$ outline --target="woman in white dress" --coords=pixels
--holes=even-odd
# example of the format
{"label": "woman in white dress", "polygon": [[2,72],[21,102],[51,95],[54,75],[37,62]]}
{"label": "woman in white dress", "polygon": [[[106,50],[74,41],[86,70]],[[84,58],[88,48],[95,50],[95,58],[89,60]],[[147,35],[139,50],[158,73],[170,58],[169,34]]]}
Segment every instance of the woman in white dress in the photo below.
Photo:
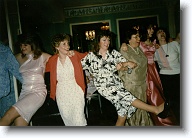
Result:
{"label": "woman in white dress", "polygon": [[19,70],[22,75],[23,79],[22,87],[20,95],[18,100],[5,114],[0,120],[0,125],[6,126],[12,124],[13,122],[15,126],[26,126],[30,123],[31,118],[35,113],[43,104],[45,100],[47,93],[46,86],[44,82],[44,72],[46,63],[51,55],[41,52],[40,47],[40,41],[38,36],[34,34],[23,34],[19,36],[19,44],[21,49],[21,53],[17,54],[16,58],[20,64],[20,68]]}
{"label": "woman in white dress", "polygon": [[76,51],[74,51],[74,56],[70,57],[70,44],[70,36],[65,34],[58,34],[53,37],[52,41],[52,45],[55,50],[55,55],[52,56],[49,60],[46,66],[46,72],[50,72],[50,97],[54,100],[56,100],[59,110],[59,111],[64,122],[65,126],[86,126],[87,124],[84,111],[85,101],[85,83],[84,76],[80,60],[87,54],[85,53],[83,54]]}

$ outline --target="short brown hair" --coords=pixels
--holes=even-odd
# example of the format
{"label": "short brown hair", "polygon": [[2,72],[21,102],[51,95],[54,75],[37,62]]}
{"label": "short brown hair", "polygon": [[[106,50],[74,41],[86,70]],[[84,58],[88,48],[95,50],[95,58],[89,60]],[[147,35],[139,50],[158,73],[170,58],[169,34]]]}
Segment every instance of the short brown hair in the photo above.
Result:
{"label": "short brown hair", "polygon": [[54,35],[51,42],[53,50],[55,54],[58,54],[58,50],[55,48],[58,47],[61,42],[65,40],[68,40],[69,44],[70,42],[70,37],[71,39],[70,35],[66,34],[63,34],[62,33]]}

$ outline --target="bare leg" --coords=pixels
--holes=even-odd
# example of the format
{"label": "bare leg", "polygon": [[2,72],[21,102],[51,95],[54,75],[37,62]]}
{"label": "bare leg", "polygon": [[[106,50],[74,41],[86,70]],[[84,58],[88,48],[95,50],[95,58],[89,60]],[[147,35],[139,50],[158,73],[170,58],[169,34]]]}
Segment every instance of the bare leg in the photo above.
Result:
{"label": "bare leg", "polygon": [[[164,107],[164,103],[162,103],[162,104],[158,106],[154,106],[147,104],[146,103],[141,101],[142,100],[137,99],[132,102],[132,106],[133,106],[140,109],[153,113],[157,115],[158,114],[163,111]],[[117,118],[116,126],[124,126],[125,124],[125,123],[127,116],[122,117],[118,115],[118,120]]]}
{"label": "bare leg", "polygon": [[0,126],[7,126],[11,125],[11,124],[14,120],[20,116],[16,109],[13,107],[11,107],[0,120]]}
{"label": "bare leg", "polygon": [[146,103],[141,101],[142,100],[137,99],[132,102],[132,106],[133,106],[140,109],[153,113],[157,115],[158,114],[164,110],[164,103],[160,104],[162,105],[156,106],[155,106],[147,104]]}
{"label": "bare leg", "polygon": [[28,124],[21,116],[17,118],[16,118],[14,122],[15,126],[28,126]]}
{"label": "bare leg", "polygon": [[125,123],[127,116],[122,117],[118,115],[118,120],[117,118],[116,126],[124,126],[125,124]]}

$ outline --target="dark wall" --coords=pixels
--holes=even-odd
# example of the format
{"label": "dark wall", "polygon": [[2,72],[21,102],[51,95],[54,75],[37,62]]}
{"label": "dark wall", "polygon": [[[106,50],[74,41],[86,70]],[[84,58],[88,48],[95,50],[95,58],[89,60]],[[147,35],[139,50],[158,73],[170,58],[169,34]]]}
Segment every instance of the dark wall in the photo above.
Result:
{"label": "dark wall", "polygon": [[0,0],[0,41],[3,42],[7,43],[8,37],[7,31],[7,27],[5,13],[4,3],[3,0]]}
{"label": "dark wall", "polygon": [[[41,26],[40,28],[42,36],[47,40],[44,42],[47,47],[45,48],[50,52],[51,52],[51,48],[49,48],[50,44],[50,37],[55,34],[62,32],[71,34],[70,33],[70,24],[73,23],[84,23],[89,22],[109,20],[110,22],[111,27],[110,30],[116,34],[118,35],[119,32],[118,31],[117,19],[124,18],[141,18],[141,17],[145,18],[145,16],[151,16],[153,15],[158,17],[158,21],[157,21],[159,26],[163,26],[168,27],[168,16],[166,11],[162,9],[147,10],[133,11],[132,11],[121,13],[104,14],[91,16],[81,17],[67,18],[64,23],[55,23],[46,25],[46,28],[45,25]],[[116,48],[118,49],[120,45],[118,39],[120,38],[118,37],[117,36],[116,43]],[[150,23],[151,21],[149,20],[148,22]]]}
{"label": "dark wall", "polygon": [[[121,19],[125,19],[125,20],[133,18],[144,18],[150,16],[156,16],[157,18],[158,26],[162,26],[168,28],[168,13],[167,8],[164,2],[166,1],[160,1],[162,0],[153,1],[153,3],[147,3],[148,2],[152,0],[146,0],[146,3],[143,4],[145,5],[139,4],[135,4],[131,3],[130,10],[125,11],[111,12],[106,12],[95,14],[91,14],[67,17],[65,14],[65,18],[59,21],[54,22],[54,21],[45,23],[41,22],[41,23],[29,26],[27,27],[38,32],[42,38],[43,39],[44,47],[45,51],[53,55],[52,50],[50,43],[51,39],[51,38],[54,34],[59,33],[66,33],[70,34],[71,33],[70,28],[70,24],[79,23],[93,22],[109,20],[111,26],[110,30],[116,34],[117,34],[116,44],[116,48],[118,49],[120,45],[119,30],[117,20]],[[176,30],[180,30],[179,26],[180,27],[179,23],[180,19],[177,12],[175,19]],[[76,7],[80,9],[85,9],[85,7]],[[73,9],[75,10],[76,8],[71,8],[73,13]],[[69,7],[67,10],[71,11],[70,10]],[[109,4],[106,6],[110,6],[110,4]],[[177,9],[178,12],[180,10],[178,9]],[[152,4],[154,4],[154,8],[153,6]],[[179,8],[179,6],[175,7]],[[62,12],[65,12],[65,8],[64,11]],[[140,1],[135,1],[138,2]],[[101,7],[103,6],[102,4]]]}

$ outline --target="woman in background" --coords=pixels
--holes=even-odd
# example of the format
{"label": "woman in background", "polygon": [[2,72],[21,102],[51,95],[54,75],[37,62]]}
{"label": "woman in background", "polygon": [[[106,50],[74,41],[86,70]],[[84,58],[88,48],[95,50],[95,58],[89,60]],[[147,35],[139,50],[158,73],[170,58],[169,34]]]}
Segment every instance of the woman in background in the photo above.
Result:
{"label": "woman in background", "polygon": [[180,97],[181,99],[180,90],[180,47],[179,43],[175,41],[169,42],[168,41],[169,37],[169,33],[168,32],[165,28],[160,27],[156,29],[155,35],[157,43],[158,45],[159,43],[159,48],[157,49],[154,55],[155,58],[154,58],[157,62],[159,66],[160,70],[159,74],[162,83],[163,89],[164,94],[165,98],[170,100],[173,106],[172,105],[172,109],[175,115],[178,122],[179,124],[180,122]]}
{"label": "woman in background", "polygon": [[[144,27],[140,27],[139,31],[141,36],[140,48],[144,53],[147,58],[147,76],[146,80],[147,84],[146,97],[147,95],[147,101],[150,105],[154,105],[157,106],[165,102],[165,98],[163,92],[163,90],[161,82],[156,66],[154,59],[154,54],[156,50],[156,48],[159,48],[159,45],[156,44],[156,41],[154,35],[153,37],[155,26],[151,24],[148,24],[150,25]],[[165,126],[176,125],[177,123],[176,119],[172,111],[170,111],[169,116],[163,119],[151,113],[150,114],[154,123],[155,126]],[[128,47],[124,44],[122,44],[121,50],[126,51]]]}
{"label": "woman in background", "polygon": [[[127,61],[132,61],[136,63],[137,65],[131,72],[123,71],[119,71],[119,76],[122,80],[125,88],[129,91],[135,96],[139,99],[144,102],[147,102],[146,92],[147,86],[146,82],[147,72],[147,59],[142,51],[139,47],[140,43],[140,37],[138,31],[135,29],[131,29],[127,31],[126,39],[127,49],[126,51],[121,50],[120,53],[125,57]],[[131,118],[127,119],[126,125],[131,126],[153,126],[153,123],[150,116],[147,111],[139,109],[137,109],[137,110],[133,116]]]}
{"label": "woman in background", "polygon": [[[143,51],[148,60],[147,75],[147,82],[148,86],[147,93],[147,102],[152,105],[158,105],[162,104],[165,100],[164,94],[163,93],[163,89],[159,75],[159,73],[158,73],[154,59],[154,55],[157,48],[159,48],[159,46],[160,45],[156,44],[156,40],[154,36],[154,29],[157,27],[150,24],[142,29],[141,34],[142,35],[140,47]],[[150,114],[152,118],[155,125],[158,126],[163,126],[176,125],[176,119],[173,113],[171,112],[170,112],[168,117],[164,119],[158,117],[153,114]]]}
{"label": "woman in background", "polygon": [[[163,89],[159,75],[159,73],[158,73],[154,59],[154,55],[157,47],[158,49],[159,47],[160,46],[156,44],[156,40],[154,36],[154,30],[156,26],[154,26],[150,24],[150,25],[147,26],[142,28],[142,32],[141,30],[140,32],[142,36],[141,40],[140,47],[144,53],[148,60],[147,75],[147,82],[148,86],[147,93],[147,102],[152,105],[157,105],[155,106],[162,104],[165,100],[164,94],[163,93]],[[153,120],[155,125],[160,126],[176,125],[177,124],[176,119],[173,113],[171,112],[170,112],[168,117],[164,119],[158,117],[153,114],[150,114]]]}

